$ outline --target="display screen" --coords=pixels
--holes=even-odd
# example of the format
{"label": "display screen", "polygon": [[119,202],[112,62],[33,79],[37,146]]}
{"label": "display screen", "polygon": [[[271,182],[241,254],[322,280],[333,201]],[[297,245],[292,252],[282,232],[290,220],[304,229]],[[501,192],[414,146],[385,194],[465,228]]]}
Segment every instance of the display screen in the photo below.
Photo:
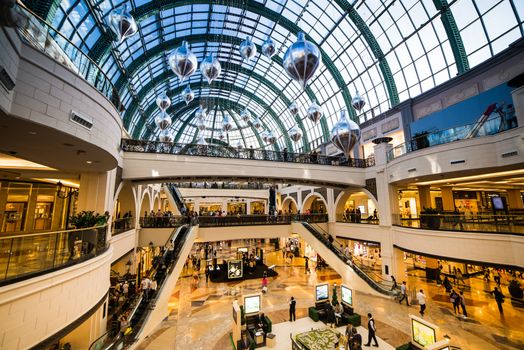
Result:
{"label": "display screen", "polygon": [[316,285],[316,300],[317,302],[325,300],[327,300],[329,297],[328,289],[329,285],[327,284]]}
{"label": "display screen", "polygon": [[243,277],[243,269],[242,260],[232,260],[228,261],[228,278],[230,279],[239,278]]}
{"label": "display screen", "polygon": [[504,203],[501,197],[497,196],[493,197],[491,197],[492,204],[494,209],[497,210],[504,210]]}
{"label": "display screen", "polygon": [[241,248],[237,248],[238,253],[239,252],[246,253],[248,252],[248,248],[246,247],[239,247]]}
{"label": "display screen", "polygon": [[342,303],[344,303],[347,305],[352,306],[352,290],[349,288],[343,285],[341,285],[341,293]]}
{"label": "display screen", "polygon": [[436,343],[436,333],[435,329],[427,325],[412,318],[411,320],[412,326],[412,333],[413,341],[417,344],[423,347]]}
{"label": "display screen", "polygon": [[249,314],[256,313],[260,312],[261,309],[260,300],[261,302],[259,294],[254,296],[244,297],[244,306],[245,314]]}

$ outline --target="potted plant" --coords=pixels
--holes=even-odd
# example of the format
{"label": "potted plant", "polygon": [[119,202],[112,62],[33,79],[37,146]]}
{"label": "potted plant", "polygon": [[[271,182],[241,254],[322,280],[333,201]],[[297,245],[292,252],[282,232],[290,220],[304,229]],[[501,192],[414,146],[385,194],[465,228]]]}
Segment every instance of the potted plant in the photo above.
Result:
{"label": "potted plant", "polygon": [[520,282],[515,279],[513,279],[509,282],[508,289],[508,290],[510,294],[513,298],[519,299],[523,299],[524,297],[524,291],[521,286]]}
{"label": "potted plant", "polygon": [[423,208],[423,209],[420,214],[420,223],[422,228],[437,229],[439,229],[440,225],[440,217],[438,216],[439,212],[437,209],[433,208]]}
{"label": "potted plant", "polygon": [[97,226],[101,226],[107,223],[107,215],[101,215],[92,211],[81,211],[70,218],[70,224],[76,228],[87,228]]}

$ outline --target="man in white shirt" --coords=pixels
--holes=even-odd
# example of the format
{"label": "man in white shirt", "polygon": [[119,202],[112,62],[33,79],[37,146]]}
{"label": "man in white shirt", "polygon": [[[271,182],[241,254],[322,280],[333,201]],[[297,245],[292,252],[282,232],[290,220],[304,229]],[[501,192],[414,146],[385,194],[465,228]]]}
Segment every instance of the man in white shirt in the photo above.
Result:
{"label": "man in white shirt", "polygon": [[424,316],[424,314],[426,307],[426,297],[422,289],[421,288],[419,292],[417,292],[416,297],[419,303],[420,307],[420,311],[421,316]]}
{"label": "man in white shirt", "polygon": [[141,288],[143,293],[143,297],[147,300],[149,299],[149,291],[151,284],[151,280],[147,277],[146,277],[142,280],[141,284]]}

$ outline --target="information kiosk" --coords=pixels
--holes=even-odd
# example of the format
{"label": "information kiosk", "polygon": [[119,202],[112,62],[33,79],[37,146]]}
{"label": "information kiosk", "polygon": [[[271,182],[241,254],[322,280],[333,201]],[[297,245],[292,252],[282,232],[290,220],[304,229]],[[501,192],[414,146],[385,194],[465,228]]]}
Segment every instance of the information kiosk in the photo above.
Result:
{"label": "information kiosk", "polygon": [[413,315],[409,315],[411,322],[411,344],[415,347],[422,350],[438,350],[449,349],[449,339],[444,338],[439,341],[440,336],[440,332],[439,327],[425,320]]}

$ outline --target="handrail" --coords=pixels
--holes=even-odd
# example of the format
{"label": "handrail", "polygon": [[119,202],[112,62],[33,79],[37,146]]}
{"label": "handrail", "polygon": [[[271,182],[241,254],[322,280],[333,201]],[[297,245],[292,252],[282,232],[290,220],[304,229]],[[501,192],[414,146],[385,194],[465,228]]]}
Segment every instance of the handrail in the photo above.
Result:
{"label": "handrail", "polygon": [[23,39],[30,45],[44,53],[82,78],[101,93],[120,111],[122,106],[116,89],[110,79],[98,64],[93,60],[65,36],[58,31],[49,23],[25,6],[22,2],[18,1],[18,8],[29,20],[17,29]]}
{"label": "handrail", "polygon": [[318,154],[293,153],[286,151],[274,151],[262,149],[235,149],[219,145],[210,144],[206,146],[145,140],[121,139],[121,150],[128,152],[155,153],[181,155],[200,156],[220,158],[229,158],[249,160],[256,160],[273,161],[293,163],[308,164],[364,168],[374,166],[375,163],[374,158],[363,159],[353,158],[348,159],[340,155],[334,156],[330,156]]}
{"label": "handrail", "polygon": [[85,228],[79,228],[71,229],[65,230],[67,229],[53,231],[49,231],[30,233],[23,233],[15,235],[5,236],[0,236],[0,241],[6,239],[7,239],[36,236],[46,235],[50,235],[58,233],[65,233],[65,232],[69,233],[78,231],[82,231],[88,229],[96,229],[108,226],[106,225],[98,225],[93,227]]}
{"label": "handrail", "polygon": [[345,214],[336,214],[336,222],[347,223],[367,224],[372,225],[379,225],[380,222],[378,218],[373,218],[373,216],[368,216],[367,218],[363,218],[357,214],[355,213],[349,213],[349,216],[344,213]]}
{"label": "handrail", "polygon": [[112,235],[115,236],[124,232],[131,230],[135,228],[135,218],[133,217],[126,217],[118,219],[112,221]]}
{"label": "handrail", "polygon": [[[363,279],[374,289],[379,292],[390,296],[394,296],[398,294],[399,291],[393,290],[391,282],[384,280],[380,275],[379,277],[382,282],[378,282],[371,278],[359,265],[354,263],[354,259],[348,257],[338,248],[328,240],[329,233],[327,237],[324,233],[320,232],[314,227],[311,224],[304,222],[301,224],[321,242],[333,252],[337,257],[343,261],[349,266]],[[340,244],[339,242],[336,243]]]}
{"label": "handrail", "polygon": [[0,286],[31,278],[79,263],[104,253],[107,249],[107,225],[88,228],[68,230],[3,237],[0,238]]}
{"label": "handrail", "polygon": [[[467,137],[470,130],[479,125],[477,122],[473,123],[449,128],[415,136],[408,142],[396,146],[387,152],[387,162],[392,161],[394,159],[411,152],[430,147],[449,143],[455,141],[468,139]],[[497,134],[517,127],[516,123],[509,123],[504,119],[498,115],[497,116],[490,118],[483,123],[479,132],[474,137],[479,137]]]}

